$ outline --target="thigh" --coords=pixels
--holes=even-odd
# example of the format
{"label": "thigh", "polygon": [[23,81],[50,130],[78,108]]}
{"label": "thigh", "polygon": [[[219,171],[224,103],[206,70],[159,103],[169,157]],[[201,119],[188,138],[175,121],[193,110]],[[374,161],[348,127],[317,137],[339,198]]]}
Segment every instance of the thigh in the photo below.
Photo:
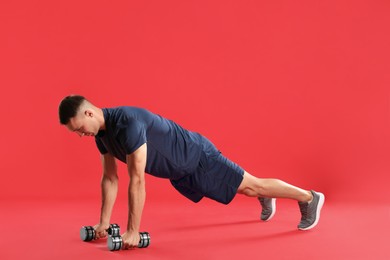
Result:
{"label": "thigh", "polygon": [[227,205],[234,198],[243,179],[244,171],[241,167],[224,156],[219,151],[218,153],[210,155],[202,154],[199,166],[197,171],[192,177],[193,184],[204,196]]}

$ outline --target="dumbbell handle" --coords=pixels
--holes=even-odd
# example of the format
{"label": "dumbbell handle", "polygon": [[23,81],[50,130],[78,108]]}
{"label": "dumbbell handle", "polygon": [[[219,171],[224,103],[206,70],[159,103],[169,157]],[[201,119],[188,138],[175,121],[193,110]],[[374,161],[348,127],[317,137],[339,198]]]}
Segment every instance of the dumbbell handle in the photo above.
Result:
{"label": "dumbbell handle", "polygon": [[[107,245],[110,251],[116,251],[121,249],[123,245],[123,241],[121,236],[109,236],[107,240]],[[150,242],[150,234],[147,232],[141,232],[139,233],[140,237],[140,240],[138,244],[138,248],[144,248],[149,246]]]}
{"label": "dumbbell handle", "polygon": [[[91,226],[83,226],[80,230],[80,236],[81,240],[86,241],[90,241],[94,239],[96,235],[95,229]],[[109,228],[106,230],[110,236],[119,236],[120,234],[120,229],[119,225],[115,224],[110,224]]]}

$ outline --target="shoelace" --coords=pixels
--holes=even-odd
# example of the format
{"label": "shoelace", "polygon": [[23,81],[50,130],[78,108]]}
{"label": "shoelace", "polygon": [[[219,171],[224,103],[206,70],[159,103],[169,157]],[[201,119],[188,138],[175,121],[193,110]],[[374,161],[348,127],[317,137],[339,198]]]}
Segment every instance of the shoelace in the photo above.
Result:
{"label": "shoelace", "polygon": [[259,198],[260,203],[263,208],[264,209],[269,210],[270,209],[270,205],[267,205],[264,198]]}

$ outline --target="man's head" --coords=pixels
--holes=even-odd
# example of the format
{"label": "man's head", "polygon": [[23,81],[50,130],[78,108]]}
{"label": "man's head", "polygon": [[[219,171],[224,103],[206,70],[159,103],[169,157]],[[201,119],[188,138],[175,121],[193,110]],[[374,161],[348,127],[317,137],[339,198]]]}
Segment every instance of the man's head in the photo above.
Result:
{"label": "man's head", "polygon": [[59,115],[60,123],[65,126],[71,131],[76,133],[81,136],[93,136],[97,134],[99,130],[103,128],[104,124],[104,120],[101,109],[97,108],[82,96],[76,95],[72,95],[64,98],[61,102],[59,106]]}

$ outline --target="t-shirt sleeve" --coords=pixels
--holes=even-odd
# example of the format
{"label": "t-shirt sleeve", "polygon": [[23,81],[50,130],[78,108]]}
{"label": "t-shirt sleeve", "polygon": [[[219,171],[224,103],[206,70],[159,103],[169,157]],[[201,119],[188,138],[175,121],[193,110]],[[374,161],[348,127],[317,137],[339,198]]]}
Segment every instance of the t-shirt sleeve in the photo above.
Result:
{"label": "t-shirt sleeve", "polygon": [[108,152],[103,143],[100,139],[101,138],[95,138],[95,142],[97,147],[101,154],[105,154],[108,153]]}
{"label": "t-shirt sleeve", "polygon": [[139,121],[135,119],[129,119],[128,124],[127,122],[126,127],[122,128],[118,133],[118,137],[119,141],[124,147],[126,154],[130,154],[137,150],[138,148],[147,142],[145,125]]}

